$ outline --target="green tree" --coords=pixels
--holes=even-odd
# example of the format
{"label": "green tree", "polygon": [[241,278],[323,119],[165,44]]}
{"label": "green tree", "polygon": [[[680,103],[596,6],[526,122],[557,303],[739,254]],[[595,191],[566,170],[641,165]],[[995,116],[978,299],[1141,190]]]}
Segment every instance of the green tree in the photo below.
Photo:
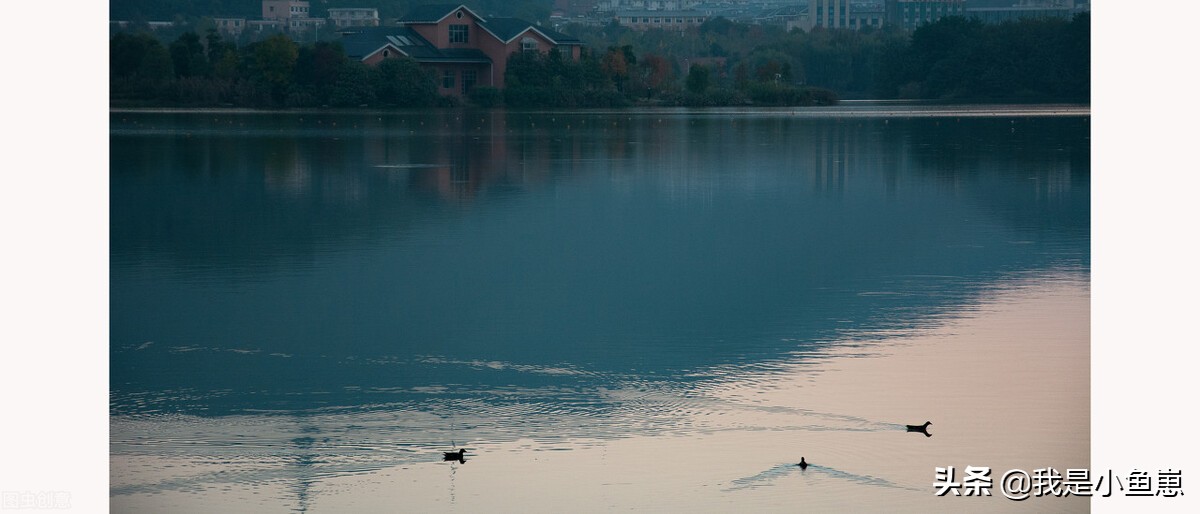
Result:
{"label": "green tree", "polygon": [[239,58],[237,46],[233,43],[223,39],[215,29],[210,29],[206,35],[207,55],[212,77],[225,80],[232,80],[238,76],[238,68]]}
{"label": "green tree", "polygon": [[145,33],[135,34],[119,33],[110,40],[110,78],[133,78],[152,81],[164,81],[169,79],[174,75],[171,56],[157,39]]}
{"label": "green tree", "polygon": [[734,81],[735,87],[739,90],[743,90],[750,84],[750,78],[749,69],[745,62],[739,62],[734,69]]}
{"label": "green tree", "polygon": [[210,73],[209,65],[204,46],[196,33],[188,31],[178,37],[170,46],[170,52],[176,76],[181,77],[206,76]]}
{"label": "green tree", "polygon": [[394,58],[382,60],[371,72],[370,81],[376,100],[382,103],[404,107],[421,107],[434,105],[437,98],[436,85],[431,74],[411,58]]}
{"label": "green tree", "polygon": [[338,76],[331,89],[328,101],[330,105],[341,107],[353,107],[374,102],[374,92],[370,84],[371,77],[369,67],[359,62],[347,61],[338,71]]}
{"label": "green tree", "polygon": [[145,33],[133,35],[121,33],[110,39],[110,94],[112,98],[146,100],[156,99],[160,97],[174,75],[171,56],[166,49],[157,39]]}
{"label": "green tree", "polygon": [[278,105],[284,99],[292,83],[292,79],[298,55],[298,47],[286,36],[281,34],[272,36],[261,42],[254,44],[250,54],[252,59],[250,70],[252,80],[263,84],[268,90],[273,101]]}
{"label": "green tree", "polygon": [[314,44],[300,47],[297,59],[295,81],[297,85],[309,90],[318,99],[318,103],[326,103],[335,84],[341,76],[342,69],[348,64],[348,60],[339,42],[329,42],[319,41]]}
{"label": "green tree", "polygon": [[608,51],[601,60],[601,67],[606,77],[613,82],[618,91],[624,91],[624,84],[629,76],[629,65],[625,57],[625,53],[616,47],[610,47]]}
{"label": "green tree", "polygon": [[647,97],[671,88],[674,77],[673,65],[670,61],[661,56],[653,54],[644,55],[638,65],[640,85],[646,90]]}
{"label": "green tree", "polygon": [[686,86],[689,92],[699,95],[706,92],[710,85],[710,70],[707,66],[701,65],[694,65],[690,68],[686,82]]}
{"label": "green tree", "polygon": [[237,49],[235,44],[225,40],[215,28],[207,29],[205,38],[206,56],[211,66],[224,58],[226,54],[231,52],[236,53]]}

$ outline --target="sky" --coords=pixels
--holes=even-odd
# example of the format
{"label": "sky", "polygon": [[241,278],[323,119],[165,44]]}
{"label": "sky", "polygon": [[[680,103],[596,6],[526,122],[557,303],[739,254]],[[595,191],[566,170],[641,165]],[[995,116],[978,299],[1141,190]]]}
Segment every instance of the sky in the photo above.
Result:
{"label": "sky", "polygon": [[[65,30],[56,26],[53,32],[73,37],[47,38],[39,34],[48,24],[9,24],[0,34],[6,52],[4,137],[0,219],[4,241],[0,361],[0,491],[70,492],[72,507],[92,512],[108,508],[108,359],[107,58],[107,2],[79,2],[73,8]],[[1196,291],[1200,291],[1195,223],[1200,177],[1193,156],[1196,115],[1194,75],[1177,54],[1196,47],[1192,31],[1168,20],[1195,20],[1200,12],[1195,2],[1171,1],[1153,11],[1112,10],[1113,2],[1093,2],[1093,44],[1092,471],[1124,468],[1197,470],[1191,407],[1197,387]],[[1200,490],[1193,491],[1184,480],[1185,495],[1177,503],[1138,498],[1092,499],[1094,512],[1181,512],[1194,509]],[[45,19],[43,4],[6,4],[8,19]]]}

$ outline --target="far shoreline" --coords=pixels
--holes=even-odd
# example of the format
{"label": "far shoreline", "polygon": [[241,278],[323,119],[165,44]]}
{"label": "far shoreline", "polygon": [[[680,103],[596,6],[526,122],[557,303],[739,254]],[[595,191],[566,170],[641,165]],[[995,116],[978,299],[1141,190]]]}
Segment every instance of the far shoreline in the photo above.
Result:
{"label": "far shoreline", "polygon": [[110,106],[109,114],[138,113],[186,114],[191,113],[249,114],[326,114],[349,115],[357,114],[390,115],[441,112],[491,112],[525,114],[600,115],[609,114],[638,115],[693,115],[716,114],[786,115],[792,117],[826,118],[831,117],[856,118],[917,118],[1021,116],[1025,117],[1068,116],[1081,117],[1091,116],[1090,103],[1059,102],[1055,103],[1018,103],[952,102],[933,100],[842,100],[838,105],[793,107],[765,106],[697,107],[585,108],[546,109],[542,108],[487,108],[468,106],[445,108],[316,108],[270,109],[227,107],[178,107],[160,106],[148,107]]}

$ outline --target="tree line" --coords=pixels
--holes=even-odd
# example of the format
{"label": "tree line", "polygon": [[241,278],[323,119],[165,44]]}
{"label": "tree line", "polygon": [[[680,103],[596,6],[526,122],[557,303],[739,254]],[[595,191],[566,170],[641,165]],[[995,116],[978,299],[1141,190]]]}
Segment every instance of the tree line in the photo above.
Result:
{"label": "tree line", "polygon": [[[464,99],[439,96],[434,74],[409,58],[392,58],[372,67],[347,57],[338,41],[321,41],[300,45],[281,33],[240,47],[224,39],[214,30],[203,37],[188,31],[166,46],[147,33],[119,33],[110,40],[110,99],[115,105],[162,105],[196,107],[229,106],[262,108],[337,107],[424,107],[460,105]],[[637,56],[630,45],[601,52],[585,51],[579,60],[569,59],[556,50],[546,53],[518,53],[510,56],[505,76],[507,88],[475,87],[464,100],[479,106],[540,107],[621,107],[638,101],[666,105],[732,105],[736,104],[803,105],[837,102],[834,93],[781,82],[772,75],[770,81],[744,83],[731,90],[716,87],[709,68],[701,65],[691,66],[686,87],[678,80],[677,64],[653,53]]]}
{"label": "tree line", "polygon": [[432,75],[412,60],[392,59],[373,67],[348,59],[338,42],[322,41],[300,46],[282,33],[239,47],[211,31],[203,38],[193,32],[185,33],[166,46],[149,34],[119,33],[110,40],[110,98],[115,103],[132,105],[229,106],[261,108],[380,105],[415,107],[437,105],[439,101]]}
{"label": "tree line", "polygon": [[[513,54],[506,71],[506,89],[476,87],[465,101],[482,106],[537,107],[610,107],[637,104],[684,106],[756,105],[822,105],[836,103],[839,97],[974,100],[1088,100],[1090,93],[1090,18],[1085,13],[1072,20],[1044,19],[989,25],[963,18],[946,18],[908,33],[896,30],[822,30],[785,32],[781,28],[740,24],[719,17],[681,34],[658,30],[635,32],[613,24],[603,27],[568,26],[565,30],[584,41],[587,49],[579,60],[568,59],[557,52]],[[410,59],[389,59],[374,67],[348,58],[336,40],[298,43],[281,33],[239,46],[209,29],[203,37],[189,30],[166,45],[148,32],[118,32],[110,41],[110,90],[113,103],[131,105],[225,106],[270,108],[383,106],[420,107],[460,104],[461,99],[438,96],[434,74]]]}
{"label": "tree line", "polygon": [[682,33],[662,30],[634,31],[614,22],[602,27],[570,26],[563,29],[593,48],[630,46],[637,52],[654,52],[687,71],[686,63],[702,62],[710,69],[712,86],[719,89],[745,90],[747,84],[778,83],[804,85],[831,90],[845,98],[1027,100],[1056,99],[1088,100],[1090,93],[1090,14],[1082,13],[1070,20],[1054,18],[1025,19],[992,25],[973,19],[951,16],[909,32],[895,27],[861,30],[816,28],[808,32],[795,29],[787,32],[782,26],[742,24],[718,17]]}

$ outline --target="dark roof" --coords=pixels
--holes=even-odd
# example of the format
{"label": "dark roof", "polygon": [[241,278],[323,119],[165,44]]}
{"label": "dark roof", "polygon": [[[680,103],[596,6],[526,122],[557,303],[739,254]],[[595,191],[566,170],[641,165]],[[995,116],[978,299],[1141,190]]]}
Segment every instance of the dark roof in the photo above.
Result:
{"label": "dark roof", "polygon": [[483,25],[494,35],[503,41],[508,41],[528,29],[532,25],[528,22],[515,18],[506,18],[492,17],[486,19]]}
{"label": "dark roof", "polygon": [[552,40],[555,44],[564,45],[577,45],[581,43],[578,39],[544,27],[539,26],[518,18],[496,17],[490,17],[482,20],[481,25],[503,42],[507,42],[529,29],[533,28]]}
{"label": "dark roof", "polygon": [[388,27],[365,27],[343,33],[341,42],[347,56],[353,59],[362,60],[387,45],[393,46],[418,62],[449,62],[488,63],[492,61],[479,49],[438,49],[411,28],[402,26],[390,26]]}
{"label": "dark roof", "polygon": [[465,7],[463,4],[429,4],[414,7],[398,20],[402,23],[436,23],[457,9]]}
{"label": "dark roof", "polygon": [[346,55],[351,58],[362,59],[386,45],[389,44],[411,55],[410,50],[417,51],[425,47],[431,47],[430,43],[409,27],[386,26],[388,27],[366,27],[358,28],[352,32],[345,32],[341,39]]}

